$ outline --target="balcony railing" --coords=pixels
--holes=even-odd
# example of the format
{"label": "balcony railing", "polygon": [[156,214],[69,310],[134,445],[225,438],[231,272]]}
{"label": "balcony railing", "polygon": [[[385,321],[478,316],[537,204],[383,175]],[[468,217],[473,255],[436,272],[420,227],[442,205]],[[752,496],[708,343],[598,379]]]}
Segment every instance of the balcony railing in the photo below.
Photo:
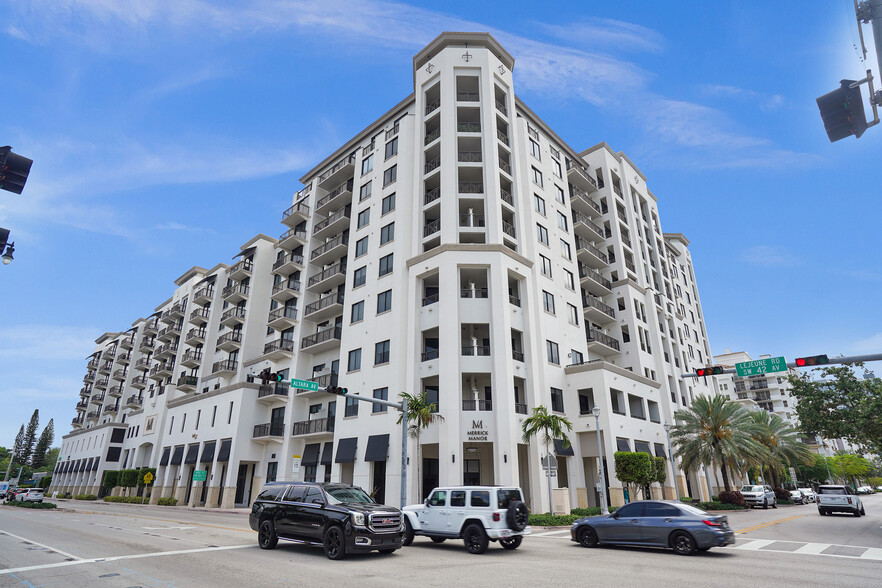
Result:
{"label": "balcony railing", "polygon": [[302,266],[304,262],[303,256],[298,254],[293,254],[288,255],[284,255],[277,259],[273,264],[272,271],[276,271],[280,268],[289,263],[297,264]]}
{"label": "balcony railing", "polygon": [[301,350],[333,339],[339,340],[342,335],[342,327],[338,326],[334,326],[325,329],[314,334],[303,338],[301,345]]}
{"label": "balcony railing", "polygon": [[334,421],[327,418],[319,418],[305,421],[295,422],[293,425],[292,435],[302,435],[328,432],[332,430],[328,428],[328,424]]}
{"label": "balcony railing", "polygon": [[462,345],[462,356],[491,356],[491,346],[484,346]]}
{"label": "balcony railing", "polygon": [[268,354],[277,351],[294,352],[294,341],[289,339],[280,339],[275,341],[265,344],[263,353]]}
{"label": "balcony railing", "polygon": [[142,398],[139,397],[135,395],[133,395],[128,398],[125,404],[125,406],[141,406],[143,402]]}
{"label": "balcony railing", "polygon": [[485,216],[481,214],[468,213],[459,215],[459,227],[471,227],[480,228],[485,226]]}
{"label": "balcony railing", "polygon": [[602,285],[607,289],[613,288],[611,282],[596,271],[579,263],[579,268],[580,278],[589,278]]}
{"label": "balcony railing", "polygon": [[271,323],[282,318],[285,318],[293,320],[297,320],[297,308],[293,307],[280,307],[270,312],[268,316],[268,322]]}
{"label": "balcony railing", "polygon": [[424,142],[424,146],[429,144],[440,137],[441,132],[440,131],[440,127],[426,134]]}
{"label": "balcony railing", "polygon": [[346,264],[338,263],[324,270],[318,274],[311,276],[308,281],[308,287],[311,287],[328,279],[337,274],[345,274],[346,270]]}
{"label": "balcony railing", "polygon": [[441,223],[440,219],[436,219],[424,225],[423,237],[426,237],[440,231]]}
{"label": "balcony railing", "polygon": [[468,193],[479,194],[484,194],[484,184],[480,182],[458,182],[458,189],[459,193],[468,194]]}
{"label": "balcony railing", "polygon": [[437,156],[425,162],[424,169],[424,173],[429,173],[440,166],[441,160],[440,156]]}
{"label": "balcony railing", "polygon": [[595,298],[590,296],[583,296],[582,301],[583,303],[583,307],[589,307],[597,309],[611,318],[615,318],[615,312],[613,308],[607,305]]}
{"label": "balcony railing", "polygon": [[310,209],[306,202],[300,202],[290,207],[283,212],[282,223],[289,217],[293,215],[298,213],[303,216],[308,217],[310,213]]}
{"label": "balcony railing", "polygon": [[[314,375],[311,380],[318,384],[320,390],[329,386],[336,386],[338,383],[338,373],[325,373],[327,374]],[[309,390],[300,389],[299,392],[305,392]]]}
{"label": "balcony railing", "polygon": [[323,182],[329,178],[337,172],[349,165],[353,165],[357,156],[354,153],[350,155],[345,157],[338,162],[331,168],[327,171],[322,174],[319,178],[319,183]]}
{"label": "balcony railing", "polygon": [[316,208],[319,209],[329,203],[334,199],[347,192],[351,192],[353,187],[353,180],[350,179],[330,192],[316,203]]}
{"label": "balcony railing", "polygon": [[425,114],[429,114],[435,110],[440,107],[440,98],[439,98],[427,103],[426,106]]}
{"label": "balcony railing", "polygon": [[506,106],[504,102],[497,99],[495,102],[496,108],[503,114],[507,114],[507,110]]}
{"label": "balcony railing", "polygon": [[607,335],[594,329],[589,329],[587,339],[589,341],[595,341],[619,351],[620,350],[619,341],[614,338]]}
{"label": "balcony railing", "polygon": [[460,293],[461,298],[488,298],[489,292],[487,287],[474,287],[472,288],[462,288]]}
{"label": "balcony railing", "polygon": [[515,403],[515,412],[518,414],[524,414],[524,415],[528,414],[528,408],[526,404],[522,403]]}
{"label": "balcony railing", "polygon": [[506,221],[502,221],[502,227],[503,233],[513,238],[516,238],[516,230],[514,226]]}
{"label": "balcony railing", "polygon": [[478,92],[457,92],[457,101],[464,101],[475,102],[479,101],[479,96]]}
{"label": "balcony railing", "polygon": [[241,331],[233,331],[223,335],[217,339],[217,345],[220,346],[220,345],[228,342],[241,343],[242,337]]}
{"label": "balcony railing", "polygon": [[513,198],[510,192],[500,188],[500,198],[505,202],[511,206],[514,206]]}
{"label": "balcony railing", "polygon": [[310,259],[313,261],[325,253],[341,245],[348,245],[348,235],[340,235],[326,242],[322,245],[316,248],[311,252]]}
{"label": "balcony railing", "polygon": [[492,400],[467,400],[463,399],[462,402],[462,411],[492,411]]}
{"label": "balcony railing", "polygon": [[207,321],[209,317],[210,313],[210,309],[206,308],[200,308],[192,311],[190,315],[190,319],[191,323],[194,319],[200,318]]}
{"label": "balcony railing", "polygon": [[436,293],[423,298],[422,301],[422,306],[427,306],[439,302],[439,294]]}
{"label": "balcony railing", "polygon": [[436,187],[425,192],[424,204],[426,205],[440,198],[440,187]]}
{"label": "balcony railing", "polygon": [[344,293],[334,293],[327,295],[312,303],[306,306],[304,310],[304,316],[307,316],[318,311],[331,306],[344,303]]}
{"label": "balcony railing", "polygon": [[509,302],[513,305],[517,307],[521,307],[521,302],[520,298],[514,295],[509,295]]}
{"label": "balcony railing", "polygon": [[253,438],[258,438],[272,436],[284,436],[284,423],[265,423],[265,424],[254,425]]}
{"label": "balcony railing", "polygon": [[498,161],[499,167],[508,174],[511,175],[511,167],[510,162],[507,161],[499,157]]}
{"label": "balcony railing", "polygon": [[[349,206],[337,211],[318,223],[313,228],[313,233],[316,234],[321,232],[325,228],[339,220],[344,218],[349,219],[351,211]],[[276,269],[275,265],[273,269]]]}
{"label": "balcony railing", "polygon": [[292,228],[286,232],[281,235],[278,240],[280,244],[290,238],[296,238],[306,242],[307,238],[307,235],[305,231]]}
{"label": "balcony railing", "polygon": [[294,291],[300,291],[301,284],[299,280],[284,280],[273,286],[272,295],[275,295],[284,290],[290,289]]}
{"label": "balcony railing", "polygon": [[248,285],[242,284],[234,284],[229,285],[224,288],[222,294],[224,298],[226,298],[234,294],[240,294],[246,296],[249,294],[250,288]]}
{"label": "balcony railing", "polygon": [[287,397],[289,393],[290,388],[287,383],[278,383],[261,385],[258,391],[258,398],[263,398],[273,396]]}
{"label": "balcony railing", "polygon": [[439,350],[435,349],[431,350],[425,351],[421,353],[421,361],[425,362],[426,361],[430,361],[439,358]]}
{"label": "balcony railing", "polygon": [[481,132],[481,126],[480,122],[461,122],[457,124],[457,132]]}
{"label": "balcony railing", "polygon": [[482,162],[482,152],[478,151],[458,151],[458,162]]}
{"label": "balcony railing", "polygon": [[509,138],[502,130],[498,129],[497,130],[497,137],[503,144],[508,145],[509,145]]}
{"label": "balcony railing", "polygon": [[198,385],[198,377],[191,375],[185,375],[178,378],[176,385],[179,387],[185,386],[188,387],[194,387]]}
{"label": "balcony railing", "polygon": [[238,367],[238,362],[234,360],[222,360],[224,361],[215,362],[212,367],[212,374],[217,373],[225,371],[236,371]]}
{"label": "balcony railing", "polygon": [[524,353],[520,351],[514,350],[512,352],[512,358],[516,361],[524,362]]}
{"label": "balcony railing", "polygon": [[246,314],[246,307],[234,307],[224,312],[221,318],[221,322],[226,321],[231,318],[236,318],[240,319],[244,321]]}

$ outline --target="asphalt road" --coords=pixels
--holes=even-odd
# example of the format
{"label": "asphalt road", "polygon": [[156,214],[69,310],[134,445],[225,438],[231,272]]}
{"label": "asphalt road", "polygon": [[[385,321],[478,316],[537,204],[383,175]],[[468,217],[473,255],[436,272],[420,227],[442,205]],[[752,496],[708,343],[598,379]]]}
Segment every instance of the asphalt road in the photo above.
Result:
{"label": "asphalt road", "polygon": [[536,529],[517,551],[507,551],[493,543],[486,555],[469,555],[458,540],[437,545],[419,536],[411,546],[388,556],[377,554],[352,556],[341,562],[327,561],[321,549],[281,541],[274,551],[260,551],[244,514],[179,508],[59,501],[60,510],[29,510],[0,506],[0,586],[132,588],[136,587],[271,586],[570,586],[578,584],[633,586],[679,585],[686,586],[879,586],[882,575],[882,494],[864,498],[867,516],[859,518],[846,515],[820,517],[813,505],[733,513],[728,520],[739,536],[736,545],[682,558],[669,551],[633,548],[583,548],[568,540],[568,529]]}

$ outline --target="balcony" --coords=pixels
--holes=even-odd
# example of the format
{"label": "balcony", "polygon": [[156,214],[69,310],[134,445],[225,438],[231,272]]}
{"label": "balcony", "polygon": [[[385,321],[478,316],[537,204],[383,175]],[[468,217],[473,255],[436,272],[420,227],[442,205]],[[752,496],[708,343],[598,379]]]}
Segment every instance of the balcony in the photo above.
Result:
{"label": "balcony", "polygon": [[427,133],[424,139],[424,146],[427,146],[433,142],[441,136],[441,132],[440,127]]}
{"label": "balcony", "polygon": [[516,361],[523,362],[525,357],[523,352],[518,350],[512,350],[512,359]]}
{"label": "balcony", "polygon": [[295,345],[294,341],[290,339],[279,339],[266,344],[265,344],[263,353],[269,360],[278,360],[292,357]]}
{"label": "balcony", "polygon": [[353,181],[351,178],[330,191],[327,195],[316,202],[315,210],[316,214],[326,214],[333,206],[342,206],[351,202],[352,196]]}
{"label": "balcony", "polygon": [[213,285],[209,285],[202,288],[195,293],[193,297],[193,302],[196,304],[203,304],[210,303],[214,296],[215,290]]}
{"label": "balcony", "polygon": [[342,327],[336,326],[332,326],[309,336],[303,338],[301,344],[301,350],[311,353],[316,353],[339,345],[342,334]]}
{"label": "balcony", "polygon": [[315,225],[313,229],[313,236],[319,239],[323,239],[328,236],[340,233],[349,227],[351,210],[348,205],[330,215],[326,218]]}
{"label": "balcony", "polygon": [[334,386],[338,385],[338,373],[324,373],[326,374],[315,375],[310,379],[320,387],[318,391],[309,390],[300,388],[297,389],[297,394],[325,394],[325,389],[329,386]]}
{"label": "balcony", "polygon": [[105,396],[105,395],[101,393],[98,393],[91,396],[90,401],[91,403],[100,405],[104,402]]}
{"label": "balcony", "polygon": [[435,349],[431,349],[423,352],[421,352],[421,362],[431,361],[439,358],[439,350]]}
{"label": "balcony", "polygon": [[118,385],[110,388],[107,394],[111,397],[117,398],[121,397],[122,393],[122,386]]}
{"label": "balcony", "polygon": [[302,255],[293,253],[284,255],[277,259],[272,268],[272,273],[279,274],[287,276],[296,271],[302,270],[304,266],[304,260]]}
{"label": "balcony", "polygon": [[430,173],[436,169],[440,167],[441,161],[440,155],[430,159],[425,162],[424,167],[424,174]]}
{"label": "balcony", "polygon": [[222,292],[223,300],[229,303],[236,303],[243,300],[246,300],[249,294],[250,289],[248,285],[233,283],[225,287]]}
{"label": "balcony", "polygon": [[528,415],[528,408],[526,404],[522,403],[515,403],[515,412],[518,414]]}
{"label": "balcony", "polygon": [[129,408],[133,409],[140,408],[142,405],[143,401],[140,397],[136,395],[131,395],[126,401],[123,408]]}
{"label": "balcony", "polygon": [[323,265],[333,260],[345,256],[348,249],[348,235],[341,235],[336,237],[313,249],[310,256],[310,263],[318,265]]}
{"label": "balcony", "polygon": [[291,229],[279,236],[278,242],[278,246],[283,249],[289,250],[301,246],[306,245],[308,241],[308,236],[305,230]]}
{"label": "balcony", "polygon": [[572,212],[573,229],[576,235],[592,241],[602,241],[606,238],[604,230],[586,215],[574,210]]}
{"label": "balcony", "polygon": [[111,372],[113,363],[111,359],[111,361],[104,362],[98,370],[98,373],[104,375],[108,374]]}
{"label": "balcony", "polygon": [[287,382],[277,382],[277,383],[261,385],[258,391],[257,399],[266,404],[286,404],[288,397],[290,388]]}
{"label": "balcony", "polygon": [[307,290],[317,292],[327,290],[345,282],[346,270],[346,265],[338,262],[337,264],[325,269],[319,273],[309,277],[307,285]]}
{"label": "balcony", "polygon": [[605,304],[601,301],[591,296],[583,296],[582,300],[584,315],[586,319],[598,324],[606,324],[615,321],[615,312],[613,308]]}
{"label": "balcony", "polygon": [[155,345],[154,340],[151,338],[146,337],[141,340],[139,347],[139,352],[146,353],[152,351]]}
{"label": "balcony", "polygon": [[130,363],[131,357],[131,353],[129,352],[122,352],[117,356],[116,360],[120,363],[124,365],[128,365]]}
{"label": "balcony", "polygon": [[281,222],[286,225],[293,228],[310,217],[310,209],[308,205],[304,200],[298,203],[293,205],[284,211]]}
{"label": "balcony", "polygon": [[338,184],[344,180],[348,176],[352,176],[356,157],[354,152],[339,161],[333,166],[319,176],[318,182],[318,186],[325,189]]}
{"label": "balcony", "polygon": [[92,386],[88,385],[86,386],[85,386],[80,390],[79,394],[87,399],[93,392],[93,390]]}
{"label": "balcony", "polygon": [[278,302],[282,303],[299,295],[301,287],[301,284],[299,280],[283,280],[273,286],[271,296],[272,299]]}
{"label": "balcony", "polygon": [[105,377],[95,382],[94,386],[97,388],[107,388],[109,384],[109,377]]}
{"label": "balcony", "polygon": [[575,186],[587,191],[592,192],[597,190],[597,187],[595,179],[589,175],[587,168],[584,167],[571,160],[567,159],[566,164],[568,181]]}
{"label": "balcony", "polygon": [[605,296],[611,294],[612,283],[598,272],[591,268],[579,263],[579,273],[581,286],[588,292],[596,296]]}
{"label": "balcony", "polygon": [[88,407],[89,402],[85,400],[78,402],[74,408],[78,411],[85,411]]}
{"label": "balcony", "polygon": [[246,307],[235,307],[230,309],[229,309],[223,313],[220,323],[225,326],[230,327],[243,323],[244,323],[246,315]]}
{"label": "balcony", "polygon": [[439,98],[427,103],[425,109],[426,116],[438,108],[439,108],[441,103]]}
{"label": "balcony", "polygon": [[197,367],[200,365],[203,358],[203,352],[199,349],[188,349],[183,355],[179,363],[183,366],[190,368]]}
{"label": "balcony", "polygon": [[600,217],[603,213],[601,207],[591,197],[587,192],[576,187],[570,184],[570,199],[572,208],[592,217]]}
{"label": "balcony", "polygon": [[481,133],[481,126],[480,122],[461,122],[457,124],[457,132],[462,133]]}
{"label": "balcony", "polygon": [[594,329],[589,328],[587,335],[588,351],[596,353],[603,356],[617,355],[620,351],[619,341],[614,338]]}
{"label": "balcony", "polygon": [[75,429],[77,429],[81,428],[84,422],[84,419],[78,418],[74,418],[71,422],[71,426]]}
{"label": "balcony", "polygon": [[172,375],[172,371],[174,366],[174,362],[161,362],[154,365],[150,372],[149,378],[154,379],[161,380],[164,378]]}
{"label": "balcony", "polygon": [[183,318],[185,309],[185,302],[180,302],[173,305],[162,313],[161,320],[166,323],[173,323],[178,321]]}
{"label": "balcony", "polygon": [[84,376],[83,381],[85,383],[92,383],[95,381],[96,377],[96,373],[94,372],[89,372]]}
{"label": "balcony", "polygon": [[489,357],[491,354],[491,346],[475,345],[468,344],[461,347],[462,356],[482,356]]}
{"label": "balcony", "polygon": [[502,221],[502,230],[505,235],[513,239],[516,239],[516,230],[514,226],[506,221]]}
{"label": "balcony", "polygon": [[241,345],[242,335],[241,331],[233,331],[223,335],[217,339],[217,347],[225,351],[232,351],[238,349]]}
{"label": "balcony", "polygon": [[268,319],[268,326],[278,331],[282,331],[295,325],[297,320],[297,309],[294,307],[279,307],[269,312]]}
{"label": "balcony", "polygon": [[487,299],[489,295],[489,291],[487,287],[472,286],[467,288],[461,288],[460,294],[460,298],[467,299]]}
{"label": "balcony", "polygon": [[96,420],[98,419],[100,415],[100,411],[90,411],[90,412],[86,414],[86,420]]}
{"label": "balcony", "polygon": [[159,318],[154,319],[149,321],[144,325],[142,331],[144,335],[149,335],[154,336],[157,334],[159,326]]}
{"label": "balcony", "polygon": [[91,371],[96,370],[99,366],[101,362],[99,357],[96,356],[87,363],[87,369]]}
{"label": "balcony", "polygon": [[595,269],[601,269],[608,266],[608,256],[591,243],[576,235],[575,241],[577,252],[577,257],[580,262],[586,266]]}
{"label": "balcony", "polygon": [[116,414],[119,410],[117,406],[108,406],[104,407],[103,412],[106,414]]}
{"label": "balcony", "polygon": [[260,441],[275,441],[282,442],[284,435],[284,423],[265,423],[265,424],[254,425],[253,436],[254,439]]}
{"label": "balcony", "polygon": [[253,269],[253,262],[249,259],[243,259],[232,265],[228,271],[228,277],[233,280],[240,281],[251,276]]}
{"label": "balcony", "polygon": [[498,160],[498,164],[500,169],[510,176],[512,175],[510,162],[500,157]]}
{"label": "balcony", "polygon": [[189,317],[189,323],[197,325],[203,325],[207,323],[209,319],[210,313],[210,309],[206,308],[199,308],[192,311]]}
{"label": "balcony", "polygon": [[425,192],[424,201],[424,205],[427,205],[436,200],[440,198],[440,187],[435,187]]}
{"label": "balcony", "polygon": [[199,380],[197,376],[189,375],[184,375],[179,377],[176,383],[177,388],[182,391],[193,391],[196,389]]}
{"label": "balcony", "polygon": [[483,214],[468,213],[459,215],[459,227],[481,228],[485,227],[486,222]]}
{"label": "balcony", "polygon": [[140,376],[134,377],[130,383],[130,386],[137,389],[144,389],[147,385],[147,380],[146,376],[142,375]]}
{"label": "balcony", "polygon": [[151,360],[149,357],[141,357],[136,361],[135,365],[135,369],[148,370],[150,366]]}
{"label": "balcony", "polygon": [[173,339],[175,335],[179,335],[182,329],[183,321],[180,321],[161,330],[158,335],[157,338],[162,341],[167,341]]}
{"label": "balcony", "polygon": [[185,344],[194,346],[199,343],[204,343],[206,335],[206,328],[195,328],[188,331],[185,338]]}
{"label": "balcony", "polygon": [[424,307],[439,302],[440,296],[436,293],[422,298],[421,305]]}
{"label": "balcony", "polygon": [[297,436],[312,435],[330,433],[334,431],[334,419],[321,418],[304,421],[296,422],[293,424],[292,435]]}
{"label": "balcony", "polygon": [[481,182],[458,182],[458,192],[461,194],[484,194],[484,184]]}
{"label": "balcony", "polygon": [[135,338],[134,334],[130,336],[125,338],[120,341],[120,348],[129,350],[133,348],[134,344]]}
{"label": "balcony", "polygon": [[435,219],[425,224],[423,228],[423,236],[424,238],[429,236],[440,231],[441,227],[441,219]]}
{"label": "balcony", "polygon": [[159,349],[156,354],[159,357],[174,357],[177,353],[180,346],[176,343],[169,343]]}
{"label": "balcony", "polygon": [[492,400],[467,400],[463,399],[462,402],[462,411],[492,411]]}
{"label": "balcony", "polygon": [[212,366],[212,375],[223,374],[235,373],[238,368],[238,362],[234,360],[222,360],[224,361],[215,362]]}

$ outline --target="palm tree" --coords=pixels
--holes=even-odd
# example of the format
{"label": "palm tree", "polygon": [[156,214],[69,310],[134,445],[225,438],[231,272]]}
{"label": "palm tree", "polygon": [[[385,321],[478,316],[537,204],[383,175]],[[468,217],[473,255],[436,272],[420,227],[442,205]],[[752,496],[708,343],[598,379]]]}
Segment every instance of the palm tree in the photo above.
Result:
{"label": "palm tree", "polygon": [[732,462],[763,460],[767,452],[766,448],[753,437],[759,429],[746,409],[721,395],[715,395],[714,397],[698,396],[690,407],[676,412],[674,416],[675,424],[671,429],[671,437],[676,447],[675,456],[681,458],[684,470],[692,470],[702,465],[721,469],[725,490],[731,491],[728,468]]}
{"label": "palm tree", "polygon": [[798,463],[807,465],[813,463],[813,454],[807,446],[799,440],[799,433],[779,416],[763,410],[750,412],[751,418],[758,428],[753,437],[767,449],[765,459],[754,464],[761,469],[768,468],[775,488],[779,485],[778,474],[787,466],[792,466]]}
{"label": "palm tree", "polygon": [[[523,420],[522,427],[523,440],[528,445],[533,437],[540,436],[545,446],[546,455],[550,455],[550,446],[555,439],[562,439],[565,448],[571,444],[564,431],[572,431],[572,424],[567,418],[548,413],[546,407],[539,405],[533,409],[532,415]],[[553,513],[553,503],[551,493],[551,480],[548,476],[550,509],[548,513]]]}
{"label": "palm tree", "polygon": [[[421,457],[421,449],[420,438],[421,432],[435,422],[444,421],[444,417],[436,412],[437,408],[436,403],[429,403],[426,392],[419,394],[411,394],[403,391],[399,396],[407,402],[407,415],[409,435],[415,439],[416,445],[416,462],[418,493],[422,500]],[[400,424],[404,415],[400,413],[397,423]]]}

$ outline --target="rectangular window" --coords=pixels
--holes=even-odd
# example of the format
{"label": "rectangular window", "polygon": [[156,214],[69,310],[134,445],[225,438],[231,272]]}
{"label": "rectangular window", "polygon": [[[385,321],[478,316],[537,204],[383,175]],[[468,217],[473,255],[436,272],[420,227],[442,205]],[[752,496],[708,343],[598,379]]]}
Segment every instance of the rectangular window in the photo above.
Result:
{"label": "rectangular window", "polygon": [[355,257],[357,258],[364,255],[368,252],[369,237],[366,236],[356,242],[355,253]]}
{"label": "rectangular window", "polygon": [[366,208],[358,213],[357,220],[357,228],[361,228],[369,224],[370,216],[370,208]]}
{"label": "rectangular window", "polygon": [[267,467],[266,482],[273,482],[276,480],[278,468],[278,462],[268,462]]}
{"label": "rectangular window", "polygon": [[394,222],[381,228],[380,239],[380,246],[391,241],[394,239]]}
{"label": "rectangular window", "polygon": [[363,159],[362,163],[362,167],[361,174],[364,175],[372,171],[373,167],[373,160],[374,156],[371,153],[367,158]]}
{"label": "rectangular window", "polygon": [[[384,387],[385,388],[374,389],[373,394],[373,398],[381,400],[388,400],[388,388]],[[387,406],[377,404],[373,404],[372,413],[382,413],[387,412]]]}
{"label": "rectangular window", "polygon": [[390,141],[386,143],[385,148],[385,159],[388,159],[398,153],[398,137],[395,137]]}
{"label": "rectangular window", "polygon": [[587,389],[582,389],[578,391],[579,399],[579,404],[580,414],[584,415],[591,414],[593,408],[595,404],[594,399],[593,391],[592,387]]}
{"label": "rectangular window", "polygon": [[379,276],[381,277],[392,272],[393,270],[393,253],[383,257],[379,261]]}
{"label": "rectangular window", "polygon": [[552,268],[550,259],[540,254],[542,265],[541,270],[542,274],[548,277],[552,277]]}
{"label": "rectangular window", "polygon": [[543,198],[538,195],[534,194],[534,198],[536,211],[540,213],[542,216],[546,216],[546,211],[545,202]]}
{"label": "rectangular window", "polygon": [[397,165],[393,165],[393,166],[384,171],[384,179],[383,183],[384,187],[389,185],[397,180]]}
{"label": "rectangular window", "polygon": [[392,290],[387,290],[387,291],[380,293],[377,298],[377,315],[391,310],[392,298]]}
{"label": "rectangular window", "polygon": [[556,190],[557,194],[557,200],[561,203],[565,203],[565,194],[563,189],[559,186],[555,185]]}
{"label": "rectangular window", "polygon": [[572,260],[571,248],[568,242],[564,240],[561,240],[561,253],[564,258],[568,260]]}
{"label": "rectangular window", "polygon": [[558,211],[558,222],[559,228],[566,232],[568,231],[568,220],[566,216],[562,213]]}
{"label": "rectangular window", "polygon": [[530,152],[532,156],[540,160],[541,160],[541,152],[540,147],[538,143],[532,139],[529,140],[530,146]]}
{"label": "rectangular window", "polygon": [[575,350],[571,350],[571,364],[576,365],[582,364],[584,361],[584,355],[580,352]]}
{"label": "rectangular window", "polygon": [[577,307],[573,305],[568,303],[569,316],[569,320],[570,324],[575,325],[579,325],[579,318],[578,320],[579,312]]}
{"label": "rectangular window", "polygon": [[625,414],[624,405],[624,392],[610,388],[610,393],[611,407],[613,412],[617,414],[623,415]]}
{"label": "rectangular window", "polygon": [[530,169],[532,169],[532,178],[534,183],[541,187],[543,186],[543,182],[542,173],[534,167]]}
{"label": "rectangular window", "polygon": [[212,419],[211,423],[211,427],[214,427],[215,423],[216,416],[217,410],[217,406],[216,404],[213,408]]}
{"label": "rectangular window", "polygon": [[384,215],[390,212],[395,210],[395,201],[396,203],[395,193],[392,193],[382,199],[381,206],[381,215]]}
{"label": "rectangular window", "polygon": [[558,344],[552,341],[548,340],[546,342],[547,354],[547,358],[548,362],[559,366],[559,351]]}
{"label": "rectangular window", "polygon": [[358,400],[349,396],[346,396],[346,400],[344,414],[345,417],[353,417],[358,415]]}
{"label": "rectangular window", "polygon": [[547,246],[549,245],[549,241],[548,232],[546,228],[540,224],[537,224],[537,234],[539,242]]}
{"label": "rectangular window", "polygon": [[232,417],[234,405],[234,401],[231,401],[229,407],[228,420],[228,424],[231,424]]}
{"label": "rectangular window", "polygon": [[564,270],[565,278],[565,286],[571,290],[575,290],[574,274],[568,270]]}
{"label": "rectangular window", "polygon": [[439,401],[439,386],[425,386],[426,400],[427,404],[431,406],[431,413],[438,413]]}
{"label": "rectangular window", "polygon": [[555,315],[555,309],[554,296],[550,293],[546,291],[543,291],[543,306],[545,311]]}
{"label": "rectangular window", "polygon": [[359,196],[359,201],[363,201],[371,196],[372,192],[372,181],[368,181],[367,183],[361,186]]}
{"label": "rectangular window", "polygon": [[555,174],[558,178],[562,178],[562,167],[560,162],[552,159],[552,163],[554,170],[553,170]]}
{"label": "rectangular window", "polygon": [[364,317],[364,301],[360,301],[352,305],[351,310],[351,323],[356,323],[362,321]]}
{"label": "rectangular window", "polygon": [[563,391],[560,389],[552,387],[551,390],[551,396],[552,412],[564,412]]}
{"label": "rectangular window", "polygon": [[361,347],[350,351],[348,355],[348,371],[355,371],[360,370],[361,364]]}
{"label": "rectangular window", "polygon": [[389,362],[390,354],[390,340],[386,340],[375,344],[375,365],[385,364]]}
{"label": "rectangular window", "polygon": [[366,266],[364,266],[355,270],[353,276],[353,287],[356,287],[364,285],[366,281]]}

